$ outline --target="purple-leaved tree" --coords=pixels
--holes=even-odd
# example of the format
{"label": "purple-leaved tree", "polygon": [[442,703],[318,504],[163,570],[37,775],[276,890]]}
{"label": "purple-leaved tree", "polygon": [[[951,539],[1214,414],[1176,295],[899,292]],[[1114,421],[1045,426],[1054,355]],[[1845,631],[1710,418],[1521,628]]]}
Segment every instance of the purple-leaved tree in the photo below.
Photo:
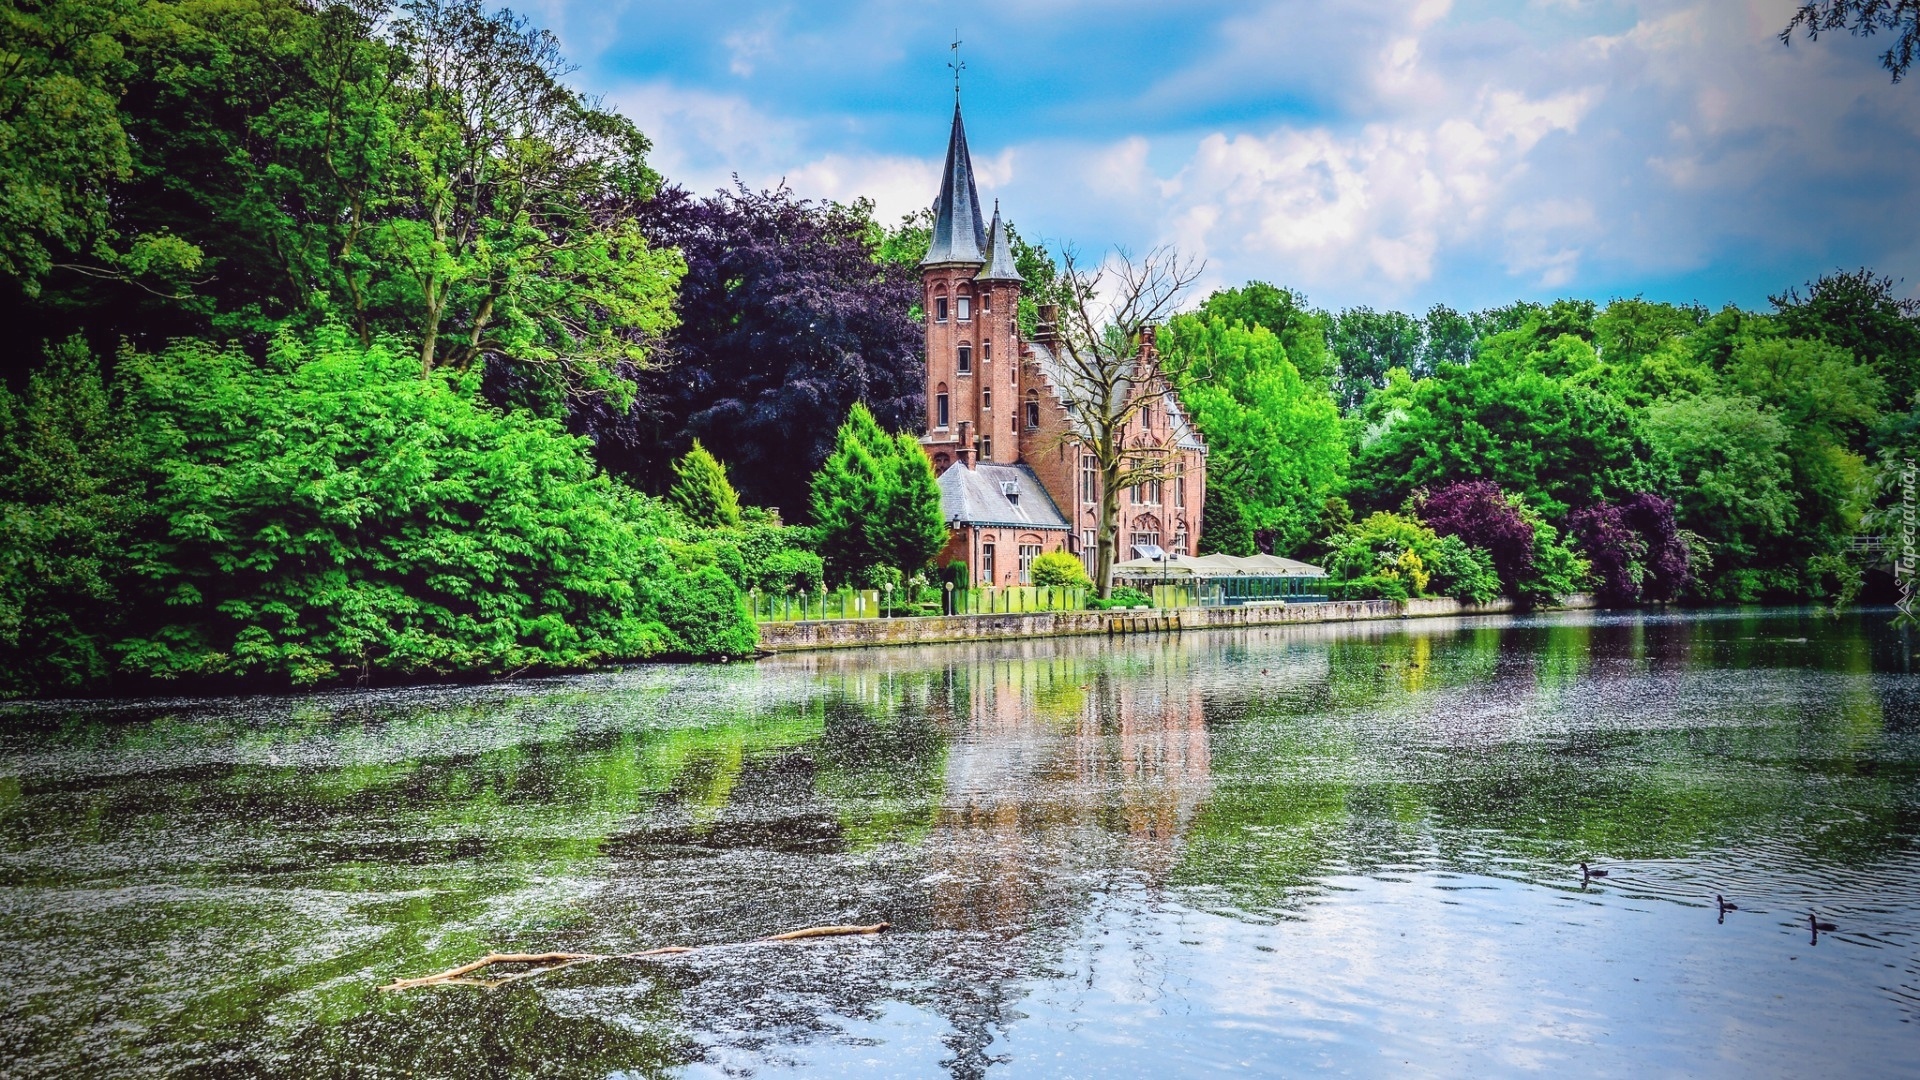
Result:
{"label": "purple-leaved tree", "polygon": [[1597,598],[1605,606],[1627,606],[1641,601],[1666,602],[1675,599],[1690,580],[1688,550],[1678,531],[1672,502],[1650,493],[1637,493],[1618,503],[1597,503],[1572,511],[1567,522],[1576,542],[1590,562],[1597,585]]}
{"label": "purple-leaved tree", "polygon": [[783,188],[757,192],[739,185],[701,199],[672,186],[641,208],[640,221],[651,242],[678,247],[688,263],[676,306],[680,324],[668,334],[668,361],[642,378],[644,421],[606,425],[614,436],[600,438],[603,462],[658,486],[668,479],[663,468],[697,438],[723,461],[744,500],[779,507],[791,518],[806,515],[810,477],[832,448],[836,431],[855,401],[864,401],[885,429],[914,430],[923,414],[924,376],[921,327],[909,317],[921,291],[912,269],[877,261],[869,208],[803,200]]}
{"label": "purple-leaved tree", "polygon": [[1454,482],[1427,493],[1417,504],[1417,513],[1434,532],[1442,536],[1455,536],[1469,546],[1487,551],[1504,590],[1510,596],[1519,596],[1522,582],[1533,572],[1535,530],[1497,485],[1489,480]]}

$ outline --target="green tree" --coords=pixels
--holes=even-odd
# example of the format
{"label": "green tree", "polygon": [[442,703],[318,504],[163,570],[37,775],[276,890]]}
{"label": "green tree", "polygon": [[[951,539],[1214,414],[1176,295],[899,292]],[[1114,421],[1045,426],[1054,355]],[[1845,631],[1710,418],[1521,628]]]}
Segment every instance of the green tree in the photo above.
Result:
{"label": "green tree", "polygon": [[940,495],[930,462],[912,436],[886,434],[864,404],[856,402],[838,431],[834,448],[812,481],[811,509],[829,579],[844,582],[873,567],[890,567],[907,574],[922,567],[946,542],[946,529],[940,510]]}
{"label": "green tree", "polygon": [[1221,483],[1210,476],[1203,507],[1201,535],[1196,550],[1198,554],[1222,554],[1245,557],[1255,554],[1257,549],[1254,532],[1238,496],[1229,484]]}
{"label": "green tree", "polygon": [[1289,359],[1304,379],[1322,386],[1329,385],[1334,375],[1331,355],[1327,348],[1328,315],[1310,308],[1303,293],[1262,282],[1250,282],[1242,287],[1215,291],[1200,305],[1199,314],[1230,323],[1237,321],[1247,326],[1264,328],[1280,340]]}
{"label": "green tree", "polygon": [[1489,346],[1472,366],[1446,366],[1433,376],[1414,383],[1406,413],[1361,449],[1351,471],[1356,493],[1375,506],[1396,505],[1416,489],[1469,480],[1490,480],[1555,519],[1571,507],[1662,487],[1632,413],[1602,391],[1547,374],[1536,363],[1566,368],[1585,346],[1575,338],[1571,346],[1556,341],[1548,350],[1516,358]]}
{"label": "green tree", "polygon": [[1697,533],[1715,547],[1717,562],[1723,570],[1752,565],[1755,557],[1787,530],[1794,507],[1787,429],[1777,414],[1750,397],[1702,395],[1682,397],[1656,404],[1647,412],[1646,432],[1650,442],[1673,461],[1678,479],[1678,517],[1682,526]]}
{"label": "green tree", "polygon": [[134,418],[111,403],[96,359],[77,337],[49,351],[48,363],[29,378],[24,397],[16,399],[0,385],[0,695],[40,691],[69,692],[104,683],[115,669],[107,632],[116,624],[129,564],[124,551],[143,509],[132,484],[132,445],[127,433]]}
{"label": "green tree", "polygon": [[1195,314],[1176,317],[1160,332],[1160,346],[1179,375],[1177,386],[1182,402],[1209,445],[1209,488],[1231,488],[1252,528],[1276,532],[1276,550],[1293,551],[1310,539],[1316,529],[1325,500],[1344,486],[1348,453],[1338,411],[1325,387],[1302,380],[1278,338],[1264,328]]}
{"label": "green tree", "polygon": [[1328,346],[1334,358],[1334,392],[1343,411],[1358,407],[1372,389],[1382,385],[1388,370],[1399,367],[1420,375],[1426,374],[1424,331],[1419,320],[1398,311],[1377,312],[1367,306],[1342,311],[1333,321],[1328,333]]}
{"label": "green tree", "polygon": [[674,463],[676,480],[669,492],[669,499],[682,510],[694,524],[711,528],[730,528],[739,526],[741,521],[738,497],[728,479],[724,466],[696,439],[688,453]]}
{"label": "green tree", "polygon": [[32,294],[59,254],[85,253],[110,230],[109,200],[113,184],[129,175],[131,164],[127,141],[117,108],[120,87],[129,72],[122,42],[142,12],[138,0],[19,0],[0,19],[0,268]]}

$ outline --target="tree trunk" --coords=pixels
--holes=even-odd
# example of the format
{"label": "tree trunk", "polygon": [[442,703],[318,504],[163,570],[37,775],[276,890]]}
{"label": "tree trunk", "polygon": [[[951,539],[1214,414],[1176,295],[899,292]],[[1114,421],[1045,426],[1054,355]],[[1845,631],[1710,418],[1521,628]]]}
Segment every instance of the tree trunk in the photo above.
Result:
{"label": "tree trunk", "polygon": [[1116,481],[1118,477],[1118,469],[1103,469],[1099,526],[1096,549],[1095,581],[1100,599],[1110,599],[1112,594],[1112,573],[1116,562],[1119,491]]}

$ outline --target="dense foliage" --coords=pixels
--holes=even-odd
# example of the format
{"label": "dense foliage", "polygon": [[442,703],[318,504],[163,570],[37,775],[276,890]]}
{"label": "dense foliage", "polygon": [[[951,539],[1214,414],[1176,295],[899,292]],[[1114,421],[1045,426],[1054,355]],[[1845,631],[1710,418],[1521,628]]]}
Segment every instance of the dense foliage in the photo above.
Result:
{"label": "dense foliage", "polygon": [[[110,420],[124,433],[105,441],[98,462],[84,442],[104,421],[95,375],[69,353],[56,373],[72,383],[84,408],[50,407],[40,381],[18,411],[69,426],[26,447],[10,446],[5,474],[21,478],[73,457],[93,482],[37,488],[43,501],[25,530],[42,544],[77,526],[77,515],[106,498],[109,512],[89,529],[95,554],[85,580],[25,581],[39,595],[9,596],[9,608],[38,614],[59,594],[82,594],[92,601],[57,627],[63,646],[9,668],[27,685],[75,688],[110,677],[158,680],[237,679],[273,685],[570,668],[663,654],[742,654],[756,647],[736,586],[722,574],[679,571],[660,537],[684,530],[670,510],[595,473],[583,442],[563,435],[554,421],[485,406],[470,385],[442,372],[423,380],[409,348],[358,344],[338,329],[303,342],[281,337],[262,366],[238,350],[185,341],[157,355],[132,355],[121,362],[121,400]],[[7,645],[32,652],[42,644],[16,632]]]}
{"label": "dense foliage", "polygon": [[863,402],[888,430],[916,429],[923,414],[924,368],[920,327],[909,317],[920,291],[916,274],[878,258],[868,210],[807,202],[786,191],[754,192],[743,188],[701,199],[671,187],[645,207],[645,230],[657,243],[678,247],[688,263],[678,302],[679,325],[669,338],[675,361],[645,383],[654,421],[602,442],[603,460],[620,471],[651,479],[663,459],[695,437],[723,449],[735,483],[748,501],[804,515],[808,510],[809,477],[828,457],[837,423],[855,402]]}
{"label": "dense foliage", "polygon": [[1209,481],[1229,488],[1238,500],[1237,510],[1249,528],[1270,533],[1273,543],[1291,551],[1316,535],[1326,499],[1340,489],[1347,467],[1347,446],[1337,410],[1323,388],[1301,378],[1279,337],[1264,328],[1202,315],[1186,315],[1174,318],[1159,334],[1160,347],[1176,377],[1176,387],[1190,416],[1209,446]]}
{"label": "dense foliage", "polygon": [[888,435],[865,405],[856,403],[836,434],[834,448],[812,482],[811,507],[829,577],[838,582],[849,581],[871,568],[884,567],[906,576],[924,566],[945,544],[947,535],[938,486],[930,460],[912,435]]}
{"label": "dense foliage", "polygon": [[667,496],[693,524],[708,528],[734,528],[741,524],[739,499],[727,476],[725,467],[696,439],[688,453],[674,463],[675,481]]}
{"label": "dense foliage", "polygon": [[1034,558],[1028,570],[1030,580],[1033,585],[1041,587],[1083,588],[1092,586],[1091,579],[1081,559],[1064,551],[1048,551]]}

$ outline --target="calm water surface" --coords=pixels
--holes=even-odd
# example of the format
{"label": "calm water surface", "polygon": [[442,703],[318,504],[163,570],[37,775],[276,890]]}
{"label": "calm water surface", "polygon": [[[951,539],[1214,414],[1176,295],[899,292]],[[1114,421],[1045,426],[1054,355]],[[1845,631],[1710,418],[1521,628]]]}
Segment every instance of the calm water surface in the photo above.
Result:
{"label": "calm water surface", "polygon": [[[507,686],[271,699],[18,706],[0,714],[0,1074],[155,1076],[1152,1076],[1220,1072],[1272,1074],[1920,1075],[1920,677],[1886,617],[1770,612],[1663,618],[1563,615],[826,654],[731,667],[665,668]],[[665,944],[726,944],[812,924],[884,921],[893,933],[578,966],[494,990],[456,986],[383,994],[375,986],[507,950],[628,951]],[[1582,888],[1581,859],[1611,872]],[[1810,910],[1839,929],[1811,935]],[[1721,920],[1715,892],[1740,905]]]}

